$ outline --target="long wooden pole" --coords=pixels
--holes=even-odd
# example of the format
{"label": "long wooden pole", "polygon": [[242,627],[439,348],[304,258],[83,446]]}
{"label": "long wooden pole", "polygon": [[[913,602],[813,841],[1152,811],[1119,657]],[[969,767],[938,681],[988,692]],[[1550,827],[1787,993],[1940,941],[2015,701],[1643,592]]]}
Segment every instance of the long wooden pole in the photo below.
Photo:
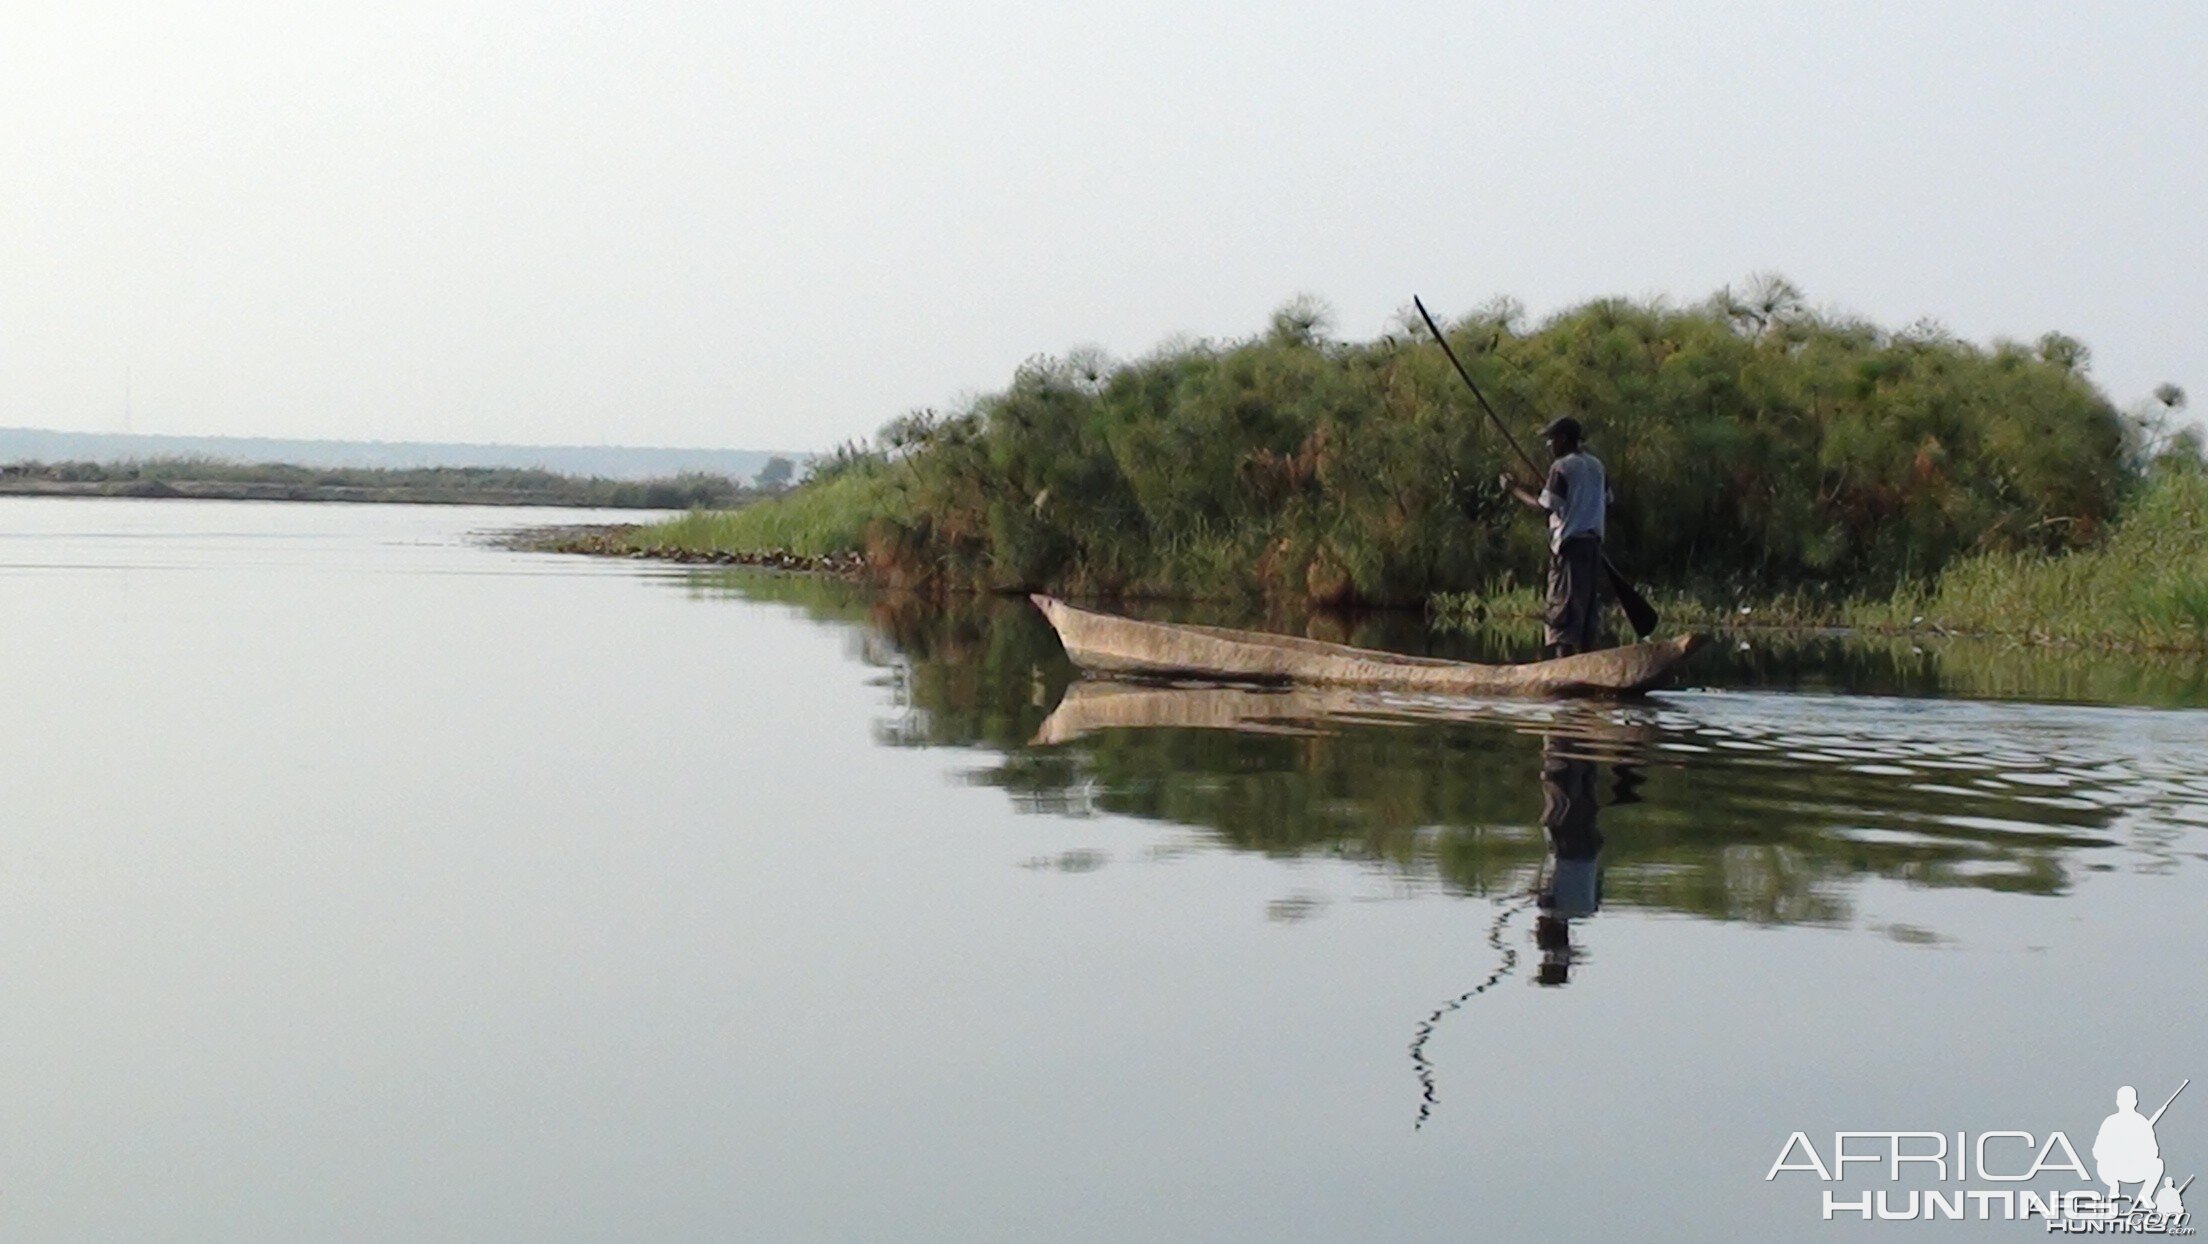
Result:
{"label": "long wooden pole", "polygon": [[[1540,481],[1542,472],[1532,457],[1517,440],[1481,391],[1465,366],[1458,358],[1436,322],[1420,300],[1414,296],[1414,304],[1429,330],[1492,424],[1519,458],[1534,481]],[[1623,610],[1638,636],[1645,639],[1655,631],[1659,620],[1656,611],[1615,565],[1605,550],[1602,554],[1603,567]]]}

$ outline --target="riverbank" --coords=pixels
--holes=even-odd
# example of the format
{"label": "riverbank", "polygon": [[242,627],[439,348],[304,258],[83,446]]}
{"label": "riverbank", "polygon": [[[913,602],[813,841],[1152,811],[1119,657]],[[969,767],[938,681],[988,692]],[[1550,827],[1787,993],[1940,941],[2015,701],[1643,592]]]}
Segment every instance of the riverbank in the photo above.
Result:
{"label": "riverbank", "polygon": [[723,476],[688,475],[642,481],[564,475],[544,470],[465,467],[385,468],[333,468],[173,459],[121,463],[16,463],[0,466],[0,496],[221,500],[674,510],[701,507],[725,509],[745,506],[771,493]]}
{"label": "riverbank", "polygon": [[[1543,529],[1496,481],[1516,460],[1422,326],[1363,342],[1332,339],[1318,308],[1292,303],[1258,337],[1177,343],[1125,362],[1087,351],[1023,363],[1006,387],[950,410],[915,412],[816,464],[806,483],[778,503],[683,532],[718,547],[856,548],[912,586],[1042,590],[1070,598],[1258,596],[1336,606],[1417,607],[1436,597],[1536,579],[1546,554]],[[1606,298],[1531,325],[1510,305],[1492,305],[1450,326],[1456,349],[1522,443],[1552,414],[1575,413],[1614,481],[1611,554],[1645,583],[1719,595],[1881,597],[1978,551],[2061,553],[2097,544],[2162,450],[2151,426],[2118,410],[2086,377],[2082,347],[2065,337],[1977,345],[1913,326],[1896,330],[1805,309],[1777,282],[1768,309],[1748,315],[1727,293],[1695,308]]]}
{"label": "riverbank", "polygon": [[687,565],[738,566],[855,579],[866,577],[865,557],[854,551],[816,555],[775,548],[708,548],[673,543],[653,534],[667,524],[573,524],[530,527],[496,534],[494,544],[517,551],[662,561]]}
{"label": "riverbank", "polygon": [[[2062,554],[1984,553],[1959,560],[1928,585],[1899,585],[1886,594],[1827,597],[1808,591],[1730,595],[1650,592],[1667,630],[1763,629],[1799,632],[1839,630],[1888,636],[1965,636],[2039,645],[2166,653],[2208,653],[2208,475],[2169,470],[2149,482],[2102,541],[2089,548]],[[519,534],[513,546],[529,550],[822,572],[897,587],[909,586],[906,568],[868,549],[845,484],[800,492],[733,513],[690,513],[656,524],[539,529]],[[1496,626],[1531,627],[1543,614],[1538,590],[1507,579],[1486,590],[1436,593],[1422,604],[1432,627],[1471,633]],[[765,543],[760,537],[772,533],[788,543]]]}
{"label": "riverbank", "polygon": [[[1492,305],[1450,327],[1459,351],[1527,439],[1544,414],[1572,410],[1589,426],[1613,484],[1608,553],[1657,599],[1671,629],[1758,624],[1987,635],[2033,643],[2184,652],[2208,651],[2208,478],[2197,436],[2169,431],[2184,394],[2163,385],[2161,414],[2121,413],[2087,376],[2085,347],[2062,335],[1982,346],[1916,326],[1896,330],[1809,310],[1784,281],[1768,281],[1753,307],[1726,290],[1698,307],[1601,299],[1530,327],[1509,304]],[[1293,303],[1258,338],[1177,344],[1125,363],[1087,352],[1024,363],[1008,387],[952,412],[918,411],[821,461],[799,488],[729,513],[697,512],[623,536],[616,551],[687,561],[830,557],[887,586],[933,593],[1042,590],[1073,600],[1252,600],[1335,609],[1423,609],[1446,626],[1538,618],[1547,533],[1495,480],[1510,454],[1423,330],[1361,343],[1329,339],[1317,308]]]}
{"label": "riverbank", "polygon": [[0,479],[0,496],[303,502],[322,503],[456,505],[505,507],[644,508],[615,506],[608,503],[550,500],[540,494],[461,489],[397,488],[229,483],[194,481],[59,481]]}

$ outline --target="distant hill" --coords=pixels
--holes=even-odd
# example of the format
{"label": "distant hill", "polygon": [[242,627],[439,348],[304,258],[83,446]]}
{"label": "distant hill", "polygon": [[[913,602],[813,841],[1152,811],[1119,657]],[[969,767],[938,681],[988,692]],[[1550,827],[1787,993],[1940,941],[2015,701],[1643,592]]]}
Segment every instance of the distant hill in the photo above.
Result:
{"label": "distant hill", "polygon": [[750,480],[773,456],[788,457],[801,468],[812,455],[769,451],[611,446],[555,446],[318,440],[95,433],[0,427],[0,462],[121,462],[165,458],[202,458],[241,463],[380,468],[451,467],[537,468],[562,474],[632,480],[663,477],[684,472],[702,472]]}

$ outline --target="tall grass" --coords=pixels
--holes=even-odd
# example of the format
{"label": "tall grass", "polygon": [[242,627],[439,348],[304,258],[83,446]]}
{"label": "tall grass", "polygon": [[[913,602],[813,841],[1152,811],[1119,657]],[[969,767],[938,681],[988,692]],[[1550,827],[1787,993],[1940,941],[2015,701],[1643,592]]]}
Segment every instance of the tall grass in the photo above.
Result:
{"label": "tall grass", "polygon": [[2014,636],[2029,640],[2110,644],[2140,648],[2208,650],[2208,473],[2178,467],[2157,472],[2100,546],[2062,555],[2031,553],[1983,554],[1951,566],[1917,608],[1926,620],[1953,630]]}
{"label": "tall grass", "polygon": [[[1883,597],[1872,594],[1835,598],[1806,591],[1751,594],[1736,600],[1681,593],[1650,593],[1667,628],[1842,627],[1881,632],[1933,631],[2007,638],[2034,643],[2063,643],[2151,650],[2208,652],[2208,472],[2173,461],[2156,470],[2099,543],[2064,553],[1988,552],[1956,560],[1929,584],[1910,580]],[[1505,582],[1488,591],[1438,594],[1428,604],[1429,617],[1437,627],[1468,632],[1519,625],[1542,616],[1541,593]]]}
{"label": "tall grass", "polygon": [[844,471],[731,512],[696,510],[667,521],[638,528],[627,539],[636,546],[700,553],[722,551],[758,552],[776,550],[816,557],[859,551],[865,547],[868,524],[879,521],[894,521],[905,513],[905,502],[898,485],[887,467],[864,467]]}
{"label": "tall grass", "polygon": [[[1888,611],[1881,600],[1876,619],[1856,616],[1864,607],[1860,601],[1828,598],[1806,590],[1746,594],[1729,597],[1660,590],[1642,593],[1657,611],[1665,629],[1720,628],[1882,626]],[[1475,631],[1491,624],[1541,620],[1547,607],[1543,590],[1507,581],[1496,588],[1478,592],[1437,594],[1427,602],[1427,617],[1439,628]],[[1606,618],[1616,628],[1624,625],[1607,585],[1602,588]]]}

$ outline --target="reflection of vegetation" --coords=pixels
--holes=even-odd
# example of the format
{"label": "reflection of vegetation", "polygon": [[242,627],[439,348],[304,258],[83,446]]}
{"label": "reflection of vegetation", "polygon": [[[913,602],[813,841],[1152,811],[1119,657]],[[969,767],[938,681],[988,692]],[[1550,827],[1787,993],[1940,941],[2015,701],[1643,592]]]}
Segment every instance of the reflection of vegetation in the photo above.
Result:
{"label": "reflection of vegetation", "polygon": [[1689,673],[1696,685],[1795,690],[1824,690],[1888,695],[2048,701],[2182,707],[2208,705],[2208,666],[2195,657],[2173,654],[2132,654],[2030,645],[1984,638],[1738,631],[1720,633],[1721,642],[1700,653]]}
{"label": "reflection of vegetation", "polygon": [[[897,670],[898,711],[878,732],[886,745],[968,747],[991,754],[970,780],[1004,789],[1023,809],[1072,814],[1110,813],[1198,828],[1218,843],[1252,852],[1356,858],[1477,895],[1524,892],[1547,852],[1539,781],[1544,737],[1605,763],[1634,761],[1646,775],[1638,801],[1604,810],[1606,903],[1759,923],[1826,923],[1852,918],[1852,889],[1873,876],[1918,886],[2054,895],[2069,886],[2080,853],[2109,845],[2127,796],[2026,754],[1986,758],[1994,743],[1910,726],[1914,715],[1868,706],[1855,724],[1772,717],[1706,700],[1700,717],[1660,704],[1635,707],[1495,706],[1351,694],[1335,706],[1246,690],[1126,691],[1165,697],[1173,720],[1235,727],[1074,729],[1055,747],[1033,743],[1054,709],[1094,702],[1099,684],[1078,684],[1049,630],[1023,601],[980,597],[947,607],[813,578],[722,572],[686,577],[698,589],[785,602],[867,627],[866,657]],[[1795,652],[1736,651],[1704,672],[1717,680],[1785,681],[1868,690],[1940,692],[1991,678],[2002,691],[2031,691],[2032,652],[2010,651],[1984,661],[1967,649],[1946,669],[1949,649],[1855,648],[1827,641]],[[2059,693],[2150,677],[2145,673],[2096,675],[2057,663],[2045,676]],[[2038,786],[2005,785],[2018,770]],[[1786,706],[1787,696],[1743,702]]]}
{"label": "reflection of vegetation", "polygon": [[[1188,729],[1108,730],[1053,752],[1016,751],[977,778],[1029,797],[1081,786],[1095,810],[1202,827],[1230,846],[1281,855],[1320,851],[1412,867],[1432,866],[1455,889],[1485,894],[1522,890],[1547,850],[1540,824],[1540,734],[1510,721],[1333,721],[1305,738]],[[1613,903],[1764,923],[1826,922],[1847,916],[1846,888],[1866,874],[1922,884],[2057,894],[2066,884],[2065,853],[2104,844],[2090,831],[2113,822],[2113,813],[2047,809],[1999,793],[1926,789],[1915,780],[1814,761],[1749,766],[1716,756],[1686,764],[1653,766],[1640,803],[1605,814],[1607,895]],[[1566,732],[1579,728],[1568,718],[1547,725]]]}

